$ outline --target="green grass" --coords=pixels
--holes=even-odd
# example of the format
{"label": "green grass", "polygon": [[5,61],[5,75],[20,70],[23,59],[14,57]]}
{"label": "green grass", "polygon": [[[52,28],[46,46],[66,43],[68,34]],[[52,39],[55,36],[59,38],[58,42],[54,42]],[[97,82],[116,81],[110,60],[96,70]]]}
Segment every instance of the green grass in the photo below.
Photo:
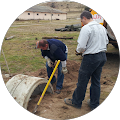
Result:
{"label": "green grass", "polygon": [[[78,39],[79,32],[63,32],[55,31],[55,28],[59,28],[65,27],[65,23],[67,26],[68,21],[52,21],[52,24],[48,24],[51,22],[49,21],[39,21],[40,25],[32,25],[32,26],[29,24],[35,24],[39,22],[37,21],[31,20],[28,21],[14,21],[12,25],[30,25],[28,26],[19,26],[13,27],[11,26],[8,30],[5,36],[5,38],[8,37],[15,35],[15,36],[13,39],[9,40],[3,40],[2,48],[4,52],[9,68],[11,73],[16,73],[14,74],[29,72],[37,71],[37,70],[42,68],[45,67],[45,59],[42,58],[41,54],[40,49],[34,49],[37,41],[36,38],[39,40],[43,38],[41,37],[48,36],[53,36],[64,37],[62,36],[70,37],[74,37],[74,39],[70,40],[60,40],[63,41],[68,47],[69,51],[68,55],[68,59],[75,60],[79,60],[79,57],[75,56],[74,52],[76,48],[77,44],[77,37]],[[1,53],[0,60],[0,61],[2,73],[8,73],[5,61],[3,56]],[[76,22],[78,23],[78,21],[70,21],[72,22],[75,24],[77,24],[73,22]],[[58,23],[62,22],[61,23],[61,24]],[[57,27],[56,26],[57,24]]]}
{"label": "green grass", "polygon": [[[34,49],[36,44],[37,40],[39,40],[46,36],[55,36],[62,37],[64,36],[69,37],[73,37],[73,39],[66,39],[68,40],[61,39],[61,41],[65,43],[68,47],[68,58],[69,60],[80,61],[82,58],[80,56],[76,56],[74,53],[76,52],[74,52],[77,46],[77,41],[79,34],[80,33],[76,31],[70,32],[63,32],[55,31],[55,28],[62,28],[66,26],[64,25],[69,25],[75,23],[73,24],[77,24],[81,21],[77,20],[70,20],[70,24],[68,20],[64,21],[51,21],[53,22],[42,20],[38,22],[41,24],[39,25],[32,25],[30,24],[35,24],[39,21],[36,20],[30,20],[28,21],[14,21],[12,25],[19,25],[15,27],[13,27],[11,26],[8,30],[5,36],[5,38],[8,37],[15,35],[15,36],[13,39],[9,40],[3,40],[2,48],[6,57],[7,62],[11,73],[24,73],[28,71],[30,72],[37,71],[37,70],[42,68],[45,67],[45,59],[42,58],[41,54],[40,49]],[[2,73],[8,73],[6,65],[2,54],[1,53],[0,60],[0,61]],[[110,51],[114,49],[114,51],[118,51],[118,49],[113,48],[110,44],[108,47],[109,52]],[[18,26],[22,24],[23,25],[30,25],[28,26]]]}

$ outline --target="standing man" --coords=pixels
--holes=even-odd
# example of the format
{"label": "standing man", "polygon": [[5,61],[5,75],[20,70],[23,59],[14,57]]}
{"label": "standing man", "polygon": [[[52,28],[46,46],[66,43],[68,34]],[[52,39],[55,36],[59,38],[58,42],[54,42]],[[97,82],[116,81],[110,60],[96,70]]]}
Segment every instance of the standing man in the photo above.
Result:
{"label": "standing man", "polygon": [[64,101],[67,105],[70,105],[77,108],[81,108],[82,102],[84,99],[88,83],[90,78],[91,78],[90,96],[89,105],[91,108],[91,110],[95,109],[98,105],[99,107],[100,91],[100,79],[103,65],[104,65],[107,60],[105,51],[107,50],[108,39],[106,29],[101,25],[95,21],[93,21],[91,13],[87,11],[84,11],[81,15],[80,17],[83,24],[84,25],[81,30],[78,39],[78,43],[76,51],[78,53],[82,53],[83,58],[79,71],[79,73],[77,87],[74,92],[72,96],[72,99],[65,98]]}
{"label": "standing man", "polygon": [[[56,91],[54,91],[58,94],[60,94],[63,84],[64,76],[65,73],[66,75],[67,71],[66,63],[68,50],[66,45],[62,42],[60,40],[54,39],[50,39],[44,40],[45,39],[38,41],[36,44],[36,48],[40,48],[41,50],[41,52],[44,59],[45,57],[46,61],[46,65],[48,77],[49,79],[51,75],[52,74],[54,66],[55,66],[54,64],[56,60],[60,60],[61,61],[58,67],[58,73],[57,80]],[[56,82],[56,78],[54,75],[51,81],[51,84],[54,86]]]}

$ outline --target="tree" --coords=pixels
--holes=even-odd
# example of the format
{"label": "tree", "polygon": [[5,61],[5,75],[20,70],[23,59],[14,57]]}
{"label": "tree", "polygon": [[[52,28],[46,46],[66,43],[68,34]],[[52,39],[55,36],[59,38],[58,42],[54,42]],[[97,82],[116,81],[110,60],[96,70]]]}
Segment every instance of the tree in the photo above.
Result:
{"label": "tree", "polygon": [[89,11],[90,8],[86,6],[85,9],[87,11]]}
{"label": "tree", "polygon": [[55,8],[55,3],[53,1],[51,4],[52,9],[53,8]]}

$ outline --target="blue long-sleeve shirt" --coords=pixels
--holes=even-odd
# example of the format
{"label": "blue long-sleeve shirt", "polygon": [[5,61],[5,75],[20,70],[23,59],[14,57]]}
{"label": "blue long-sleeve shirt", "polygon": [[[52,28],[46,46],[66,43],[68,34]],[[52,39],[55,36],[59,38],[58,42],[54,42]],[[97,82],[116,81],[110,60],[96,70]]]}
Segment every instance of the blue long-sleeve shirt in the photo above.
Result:
{"label": "blue long-sleeve shirt", "polygon": [[49,45],[49,49],[47,50],[41,50],[42,54],[43,57],[47,56],[49,58],[54,62],[56,61],[54,60],[58,60],[65,61],[67,59],[65,54],[67,50],[66,45],[62,42],[60,40],[54,39],[47,39]]}

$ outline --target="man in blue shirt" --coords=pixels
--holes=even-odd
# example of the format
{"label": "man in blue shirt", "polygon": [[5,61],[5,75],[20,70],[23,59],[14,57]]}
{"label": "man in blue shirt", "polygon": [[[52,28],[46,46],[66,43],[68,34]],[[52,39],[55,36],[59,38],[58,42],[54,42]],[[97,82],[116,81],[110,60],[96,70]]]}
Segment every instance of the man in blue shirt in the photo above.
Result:
{"label": "man in blue shirt", "polygon": [[[48,77],[49,79],[51,75],[54,67],[54,64],[56,60],[60,60],[61,61],[58,67],[58,73],[57,80],[56,91],[54,91],[58,94],[60,93],[63,85],[64,75],[65,73],[66,75],[67,71],[66,63],[68,50],[66,45],[62,42],[60,40],[54,39],[45,39],[38,41],[36,44],[36,48],[40,48],[41,50],[41,52],[44,59],[45,57],[46,61],[46,65]],[[54,75],[51,81],[51,83],[52,85],[56,83],[56,78]]]}

